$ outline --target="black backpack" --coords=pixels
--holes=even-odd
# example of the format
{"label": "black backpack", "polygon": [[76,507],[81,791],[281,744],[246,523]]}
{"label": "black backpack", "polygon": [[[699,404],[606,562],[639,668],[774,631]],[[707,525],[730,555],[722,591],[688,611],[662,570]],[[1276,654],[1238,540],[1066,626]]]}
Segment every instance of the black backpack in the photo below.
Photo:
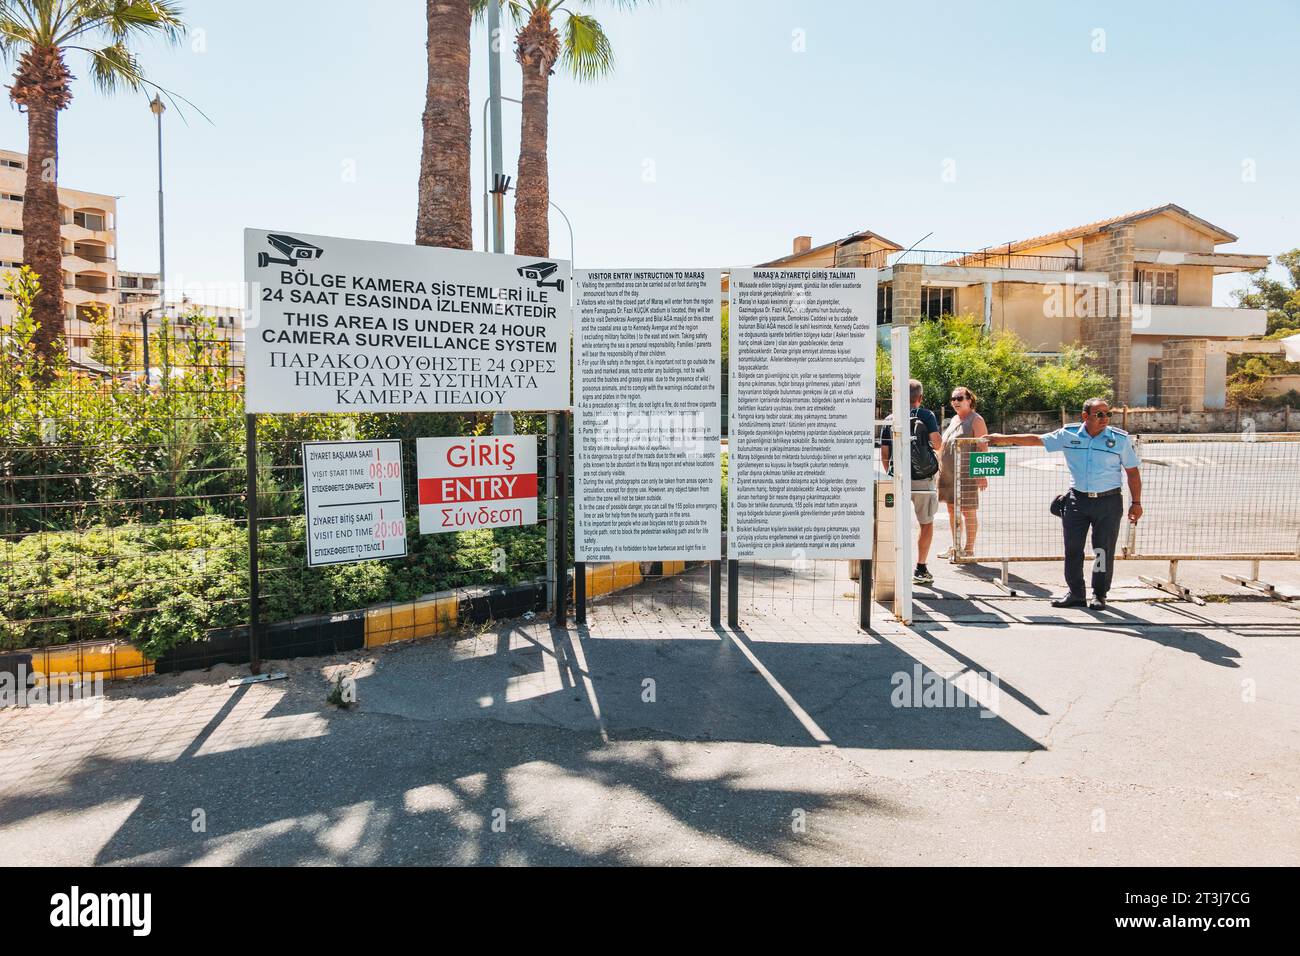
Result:
{"label": "black backpack", "polygon": [[916,416],[910,416],[910,425],[912,434],[911,449],[911,477],[913,481],[927,480],[939,472],[939,461],[928,439],[928,434],[925,424]]}

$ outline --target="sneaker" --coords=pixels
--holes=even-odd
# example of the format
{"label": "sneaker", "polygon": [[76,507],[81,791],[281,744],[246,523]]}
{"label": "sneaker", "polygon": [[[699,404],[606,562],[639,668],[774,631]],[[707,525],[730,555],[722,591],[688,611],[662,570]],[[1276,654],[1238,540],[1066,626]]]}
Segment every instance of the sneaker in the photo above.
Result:
{"label": "sneaker", "polygon": [[934,581],[933,575],[927,570],[915,570],[913,580],[915,584],[926,585],[931,585]]}

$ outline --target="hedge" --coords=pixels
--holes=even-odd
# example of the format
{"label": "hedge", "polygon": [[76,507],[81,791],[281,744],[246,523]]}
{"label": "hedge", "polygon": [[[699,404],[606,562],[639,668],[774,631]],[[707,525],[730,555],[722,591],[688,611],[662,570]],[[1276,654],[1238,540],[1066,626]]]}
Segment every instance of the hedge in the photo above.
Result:
{"label": "hedge", "polygon": [[[215,517],[32,534],[4,545],[0,568],[0,651],[57,645],[83,640],[128,639],[151,658],[180,643],[202,639],[209,630],[247,623],[248,565],[246,529],[234,521]],[[303,558],[304,520],[300,517],[259,529],[263,621],[271,622],[308,614],[339,612],[460,587],[520,583],[545,574],[545,524],[509,529],[480,529],[441,535],[410,535],[408,558],[309,568]],[[505,552],[505,571],[492,570],[498,546]]]}

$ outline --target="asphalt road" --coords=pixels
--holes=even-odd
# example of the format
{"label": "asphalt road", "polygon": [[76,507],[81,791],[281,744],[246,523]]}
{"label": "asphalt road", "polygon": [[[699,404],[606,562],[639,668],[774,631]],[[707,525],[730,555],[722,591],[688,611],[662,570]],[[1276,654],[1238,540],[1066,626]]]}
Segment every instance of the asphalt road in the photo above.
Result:
{"label": "asphalt road", "polygon": [[[230,689],[225,670],[113,684],[99,709],[39,708],[0,711],[0,864],[736,864],[889,863],[1294,864],[1300,849],[1300,607],[1260,601],[1194,607],[1130,601],[1108,614],[1052,610],[1043,599],[1001,600],[986,580],[945,568],[945,592],[921,595],[917,626],[882,625],[870,636],[854,628],[852,590],[841,572],[819,565],[749,569],[739,631],[708,628],[704,573],[697,572],[596,602],[588,628],[554,631],[540,622],[506,622],[478,633],[340,657],[286,662],[287,681]],[[898,687],[929,674],[935,687],[964,686],[972,696],[934,707]],[[353,675],[360,704],[345,712],[325,704],[330,675]]]}

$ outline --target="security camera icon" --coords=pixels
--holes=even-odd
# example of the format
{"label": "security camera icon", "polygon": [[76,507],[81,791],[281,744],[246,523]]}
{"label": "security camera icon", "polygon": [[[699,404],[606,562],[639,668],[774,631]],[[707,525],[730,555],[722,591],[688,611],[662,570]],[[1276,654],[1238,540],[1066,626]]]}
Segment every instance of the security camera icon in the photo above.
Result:
{"label": "security camera icon", "polygon": [[538,287],[552,287],[562,292],[564,288],[564,280],[560,278],[550,282],[544,281],[558,270],[558,264],[551,262],[542,261],[526,266],[520,267],[516,270],[521,277],[535,280]]}
{"label": "security camera icon", "polygon": [[323,250],[311,244],[285,234],[268,234],[267,239],[269,244],[278,251],[282,253],[285,258],[276,257],[264,252],[258,253],[258,267],[264,267],[272,263],[296,266],[302,261],[318,258],[323,254]]}

